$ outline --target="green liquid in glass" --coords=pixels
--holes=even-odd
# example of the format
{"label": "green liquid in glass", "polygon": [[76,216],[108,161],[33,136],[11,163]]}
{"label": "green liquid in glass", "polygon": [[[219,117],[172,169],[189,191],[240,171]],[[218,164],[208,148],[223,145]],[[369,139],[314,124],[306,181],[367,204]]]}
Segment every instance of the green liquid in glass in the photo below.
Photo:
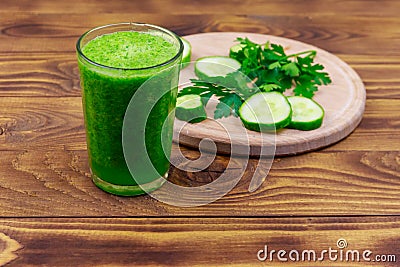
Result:
{"label": "green liquid in glass", "polygon": [[[83,104],[90,166],[93,174],[99,180],[121,187],[115,190],[111,187],[102,186],[95,182],[99,187],[108,192],[120,195],[133,195],[145,192],[132,190],[128,187],[137,185],[131,175],[125,161],[122,144],[122,128],[126,109],[135,91],[146,81],[167,67],[176,66],[180,63],[180,57],[164,66],[149,68],[167,62],[175,57],[179,52],[179,46],[168,41],[159,35],[132,31],[120,31],[102,35],[91,40],[82,48],[83,55],[91,61],[101,65],[92,64],[78,54],[78,62],[80,71],[83,94]],[[163,88],[154,88],[154,90],[163,90],[167,93],[155,103],[150,97],[143,105],[155,105],[148,118],[145,132],[133,130],[132,135],[145,135],[147,153],[160,177],[140,178],[149,183],[165,175],[169,168],[169,154],[171,149],[173,121],[167,117],[175,106],[179,68],[175,67],[168,70],[162,76],[163,82],[158,84]],[[167,135],[170,140],[162,145],[161,136],[164,121],[168,126]],[[123,186],[127,186],[125,191]]]}

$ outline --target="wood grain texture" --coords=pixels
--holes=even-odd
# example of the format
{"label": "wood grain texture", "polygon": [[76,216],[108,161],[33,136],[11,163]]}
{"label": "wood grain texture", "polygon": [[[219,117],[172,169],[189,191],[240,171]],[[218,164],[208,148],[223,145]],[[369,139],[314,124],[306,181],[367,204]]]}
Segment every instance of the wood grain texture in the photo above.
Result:
{"label": "wood grain texture", "polygon": [[[195,208],[181,208],[164,204],[148,196],[129,198],[118,197],[104,193],[93,185],[91,181],[87,161],[86,151],[68,151],[57,149],[46,150],[31,149],[23,151],[2,151],[0,177],[0,216],[165,216],[316,216],[333,215],[337,216],[348,215],[400,215],[400,165],[399,161],[400,155],[399,151],[383,152],[316,152],[299,156],[274,159],[273,166],[266,180],[257,191],[250,193],[248,189],[254,170],[260,162],[253,158],[246,166],[246,171],[236,187],[222,199],[208,205]],[[228,159],[224,156],[218,156],[209,167],[199,172],[193,173],[181,170],[182,166],[172,167],[170,171],[170,181],[181,186],[197,186],[206,184],[218,178],[223,172],[228,171],[234,176],[240,172],[240,168],[227,169]],[[197,155],[191,150],[182,150],[185,156],[194,159]]]}
{"label": "wood grain texture", "polygon": [[[5,52],[20,52],[24,53],[31,52],[74,52],[76,42],[79,36],[88,30],[96,26],[119,22],[142,21],[166,27],[181,35],[186,35],[204,32],[232,31],[243,32],[253,32],[285,37],[314,45],[334,54],[352,54],[398,56],[398,40],[394,37],[398,36],[398,26],[400,22],[400,18],[384,16],[378,14],[374,16],[356,16],[348,15],[338,16],[334,14],[314,14],[310,16],[305,13],[298,13],[282,15],[277,15],[265,10],[263,15],[235,15],[225,14],[215,15],[211,14],[199,15],[181,15],[165,14],[161,16],[157,14],[129,13],[105,13],[100,16],[95,13],[88,14],[83,17],[79,14],[52,14],[42,13],[38,15],[34,13],[17,13],[11,17],[3,16],[0,20],[0,26],[2,30],[0,37],[0,51]],[[381,31],[384,26],[386,31]]]}
{"label": "wood grain texture", "polygon": [[26,0],[21,0],[17,2],[10,0],[3,0],[4,7],[0,12],[27,13],[33,13],[38,12],[56,14],[79,14],[102,13],[118,13],[129,12],[133,14],[142,13],[177,14],[188,14],[192,15],[201,14],[219,14],[260,15],[303,15],[307,14],[312,15],[335,15],[339,14],[344,15],[367,16],[397,16],[400,5],[396,0],[382,0],[378,2],[368,0],[364,1],[328,0],[324,0],[323,4],[317,0],[303,1],[296,1],[284,0],[274,1],[252,0],[233,1],[225,0],[216,2],[211,0],[194,1],[189,4],[184,0],[176,0],[172,1],[164,0],[155,2],[151,1],[141,2],[134,2],[127,0],[120,0],[115,2],[111,5],[107,0],[88,0],[84,2],[73,0],[66,2],[59,3],[49,0],[32,1]]}
{"label": "wood grain texture", "polygon": [[0,100],[1,109],[0,114],[0,127],[2,131],[0,147],[5,150],[14,148],[21,149],[29,149],[30,145],[39,148],[44,148],[61,147],[71,149],[77,148],[82,149],[86,148],[81,98],[76,97],[56,98],[37,97],[33,98],[29,97],[25,98],[17,97],[1,97]]}
{"label": "wood grain texture", "polygon": [[[400,77],[400,35],[399,0],[356,0],[292,1],[288,0],[196,1],[171,0],[167,1],[88,0],[84,1],[20,0],[2,0],[0,16],[0,264],[13,260],[8,266],[169,266],[288,266],[289,263],[259,262],[255,254],[267,244],[272,249],[318,249],[335,246],[338,238],[346,238],[350,249],[369,249],[378,254],[396,254],[399,261],[400,169]],[[258,159],[252,159],[239,184],[225,197],[207,206],[187,209],[165,205],[149,197],[123,198],[106,194],[92,185],[88,167],[75,48],[76,40],[82,33],[96,26],[123,21],[143,21],[167,27],[181,35],[221,31],[255,32],[289,38],[314,45],[338,56],[356,70],[364,82],[367,92],[366,110],[359,126],[350,136],[338,143],[313,153],[275,159],[267,179],[259,190],[249,194],[248,186]],[[208,168],[194,174],[172,166],[170,172],[171,182],[185,186],[204,185],[218,178],[227,166],[228,157],[218,156]],[[349,266],[348,262],[296,262],[291,266]],[[350,266],[399,266],[395,263],[360,262]],[[196,159],[200,153],[186,148],[180,148],[187,158]]]}
{"label": "wood grain texture", "polygon": [[19,97],[44,96],[48,97],[59,96],[81,96],[81,92],[79,84],[79,79],[78,68],[75,54],[71,53],[43,53],[39,54],[29,53],[25,54],[23,53],[18,55],[6,53],[0,53],[0,97],[15,96]]}
{"label": "wood grain texture", "polygon": [[0,265],[3,266],[11,262],[17,258],[17,256],[14,251],[16,251],[22,248],[22,247],[18,242],[6,235],[1,232],[0,233]]}
{"label": "wood grain texture", "polygon": [[[21,53],[13,54],[0,52],[0,96],[20,97],[35,96],[73,96],[80,97],[79,76],[75,53],[69,53],[65,52]],[[337,56],[351,66],[360,76],[366,88],[368,99],[400,99],[400,78],[393,74],[400,72],[400,56],[393,56],[386,58],[381,63],[382,57],[378,56],[362,55],[354,55],[338,54]]]}
{"label": "wood grain texture", "polygon": [[[247,191],[252,168],[257,165],[257,160],[253,160],[239,185],[227,197],[211,205],[195,209],[180,209],[164,205],[148,197],[133,199],[119,198],[105,194],[93,186],[89,179],[78,74],[74,50],[75,41],[82,32],[97,25],[131,17],[129,13],[85,15],[83,20],[77,9],[68,15],[59,14],[52,8],[56,5],[46,1],[32,3],[31,9],[39,12],[37,16],[29,11],[14,13],[13,17],[5,15],[0,18],[4,42],[0,42],[0,148],[2,155],[2,185],[2,216],[120,216],[173,215],[192,216],[215,215],[221,216],[250,215],[263,216],[310,215],[399,214],[397,180],[399,170],[398,151],[400,144],[399,131],[400,81],[396,74],[400,69],[400,57],[391,47],[397,46],[398,40],[392,38],[396,33],[397,18],[377,14],[367,17],[362,17],[336,16],[334,9],[319,16],[313,9],[302,14],[287,12],[253,16],[184,14],[178,15],[136,14],[138,18],[169,27],[182,34],[233,29],[280,35],[310,43],[336,53],[359,73],[366,86],[367,92],[366,111],[359,127],[345,140],[312,154],[291,158],[282,158],[275,161],[269,176],[261,189],[251,194]],[[176,183],[189,186],[205,184],[219,177],[227,164],[229,158],[221,156],[207,169],[195,175],[172,167],[170,177]],[[385,25],[385,32],[379,32],[387,42],[376,42],[376,31]],[[197,152],[185,149],[186,156],[196,158]],[[313,17],[306,17],[307,12],[313,13]],[[98,8],[105,4],[100,2]],[[10,209],[11,204],[16,208]]]}
{"label": "wood grain texture", "polygon": [[[14,253],[18,256],[9,266],[97,266],[101,265],[118,266],[189,266],[227,266],[397,266],[400,255],[399,243],[400,221],[398,217],[387,218],[383,217],[355,217],[332,218],[327,217],[315,218],[308,217],[304,218],[238,218],[234,219],[224,218],[186,218],[122,219],[75,219],[71,218],[49,219],[0,219],[0,233],[18,242],[23,248]],[[338,239],[346,239],[348,247],[341,251],[357,250],[361,253],[365,250],[371,250],[371,259],[375,259],[376,254],[396,257],[397,262],[372,262],[346,260],[345,256],[334,261],[325,255],[324,261],[294,261],[280,262],[275,255],[272,261],[268,259],[264,262],[257,260],[257,253],[267,245],[269,251],[282,249],[287,251],[296,250],[301,253],[305,250],[313,250],[320,255],[321,250],[332,248],[340,251],[336,244]]]}
{"label": "wood grain texture", "polygon": [[[21,150],[27,149],[56,148],[64,148],[70,150],[81,150],[86,149],[86,145],[81,101],[81,97],[0,97],[0,126],[1,130],[0,139],[0,150],[14,149]],[[346,140],[325,149],[340,151],[346,150],[381,151],[392,151],[396,148],[400,147],[400,140],[398,136],[400,125],[400,119],[398,115],[400,104],[400,99],[378,99],[366,100],[366,109],[360,125]]]}

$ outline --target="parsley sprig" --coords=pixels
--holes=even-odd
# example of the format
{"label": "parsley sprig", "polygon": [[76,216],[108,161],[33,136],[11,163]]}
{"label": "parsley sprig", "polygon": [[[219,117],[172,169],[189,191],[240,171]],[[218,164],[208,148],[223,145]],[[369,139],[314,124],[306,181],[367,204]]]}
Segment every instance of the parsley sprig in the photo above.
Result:
{"label": "parsley sprig", "polygon": [[[215,119],[226,117],[231,115],[238,116],[238,111],[243,101],[252,95],[260,91],[266,92],[273,91],[285,92],[287,90],[293,88],[293,94],[310,98],[313,97],[319,86],[332,83],[328,73],[324,72],[324,66],[313,62],[316,56],[316,50],[310,50],[298,53],[286,55],[283,46],[268,42],[264,44],[258,44],[251,41],[247,38],[237,38],[240,48],[235,52],[231,52],[229,56],[241,62],[241,67],[239,72],[235,72],[223,77],[214,77],[210,78],[205,81],[197,79],[191,79],[192,85],[183,89],[179,92],[179,96],[190,94],[196,94],[201,96],[205,106],[213,95],[217,97],[219,101],[214,114]],[[244,75],[247,79],[242,79]]]}
{"label": "parsley sprig", "polygon": [[184,88],[180,91],[178,96],[193,94],[199,95],[201,98],[204,106],[206,106],[209,100],[213,95],[218,98],[219,102],[214,113],[214,118],[217,119],[224,117],[228,117],[231,115],[238,117],[238,111],[243,101],[252,95],[257,92],[257,88],[252,85],[250,80],[240,72],[234,72],[222,77],[210,77],[205,81],[197,79],[191,79],[192,85]]}

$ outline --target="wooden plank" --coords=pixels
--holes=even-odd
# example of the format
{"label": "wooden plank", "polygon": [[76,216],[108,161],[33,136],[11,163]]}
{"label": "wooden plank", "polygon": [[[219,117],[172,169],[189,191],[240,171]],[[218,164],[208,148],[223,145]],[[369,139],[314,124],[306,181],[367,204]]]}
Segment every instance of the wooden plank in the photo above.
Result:
{"label": "wooden plank", "polygon": [[[86,151],[70,151],[43,148],[20,151],[1,151],[0,167],[0,216],[156,216],[278,216],[375,215],[400,215],[400,176],[399,151],[375,152],[315,152],[294,157],[278,158],[274,160],[272,167],[265,181],[259,189],[252,193],[248,191],[250,181],[258,164],[266,164],[252,158],[245,167],[246,171],[240,177],[240,168],[234,168],[244,162],[234,158],[230,159],[233,167],[227,168],[229,159],[224,156],[217,156],[208,168],[195,173],[182,170],[183,164],[171,168],[169,178],[171,182],[183,186],[200,186],[215,180],[224,172],[229,172],[232,178],[242,177],[234,189],[221,199],[208,205],[194,208],[183,208],[165,204],[148,196],[130,198],[113,196],[103,192],[95,187],[90,180]],[[198,157],[194,151],[182,149],[184,156],[193,159]]]}
{"label": "wooden plank", "polygon": [[[84,126],[81,101],[80,97],[54,97],[50,98],[44,97],[25,98],[19,97],[0,97],[0,126],[1,130],[0,139],[0,150],[7,150],[11,149],[22,150],[30,148],[59,148],[71,150],[81,150],[86,149]],[[332,150],[361,150],[368,151],[372,150],[383,151],[393,151],[393,149],[400,146],[400,139],[398,138],[399,126],[399,115],[400,99],[378,99],[374,100],[367,100],[365,113],[362,121],[358,128],[345,140],[328,148]]]}
{"label": "wooden plank", "polygon": [[[20,53],[14,54],[4,53],[0,53],[0,96],[12,96],[16,97],[37,96],[75,96],[80,97],[81,93],[79,85],[79,77],[75,53],[71,52],[45,52],[41,53]],[[366,87],[368,99],[384,98],[387,99],[400,99],[400,78],[395,74],[400,72],[400,56],[395,56],[388,58],[378,55],[374,56],[366,55],[347,55],[340,54],[337,55],[353,68],[361,77]]]}
{"label": "wooden plank", "polygon": [[135,14],[140,13],[181,14],[246,14],[263,15],[267,14],[292,15],[316,15],[320,14],[327,15],[337,14],[344,15],[371,16],[383,14],[397,16],[400,6],[398,2],[394,0],[368,1],[325,0],[323,5],[317,0],[295,2],[288,0],[273,1],[253,0],[235,1],[233,5],[231,1],[217,1],[207,0],[199,2],[191,2],[189,5],[185,0],[165,1],[149,1],[143,2],[121,1],[117,1],[110,5],[107,0],[71,1],[58,3],[50,0],[31,1],[27,0],[21,0],[17,2],[10,0],[3,0],[3,7],[0,11],[6,13],[11,12],[18,13],[31,12],[38,13],[65,14],[117,13],[128,12]]}
{"label": "wooden plank", "polygon": [[[140,21],[155,24],[169,28],[180,35],[185,35],[203,32],[221,31],[254,32],[286,37],[314,45],[335,54],[356,54],[392,56],[397,54],[398,41],[391,37],[398,35],[399,16],[367,16],[369,17],[326,15],[314,15],[310,17],[302,15],[292,16],[277,16],[272,13],[255,16],[227,15],[167,15],[133,13],[107,13],[100,16],[96,13],[91,13],[85,16],[73,14],[50,14],[22,13],[9,16],[2,14],[0,21],[0,27],[2,31],[0,38],[0,50],[4,52],[47,52],[51,51],[64,52],[74,52],[75,44],[79,36],[86,31],[96,26],[124,21]],[[385,31],[381,31],[382,27],[385,27]]]}
{"label": "wooden plank", "polygon": [[[122,265],[169,266],[398,266],[400,252],[398,245],[400,231],[400,192],[399,85],[399,1],[326,0],[294,1],[287,0],[199,1],[116,1],[94,0],[80,1],[24,0],[18,1],[1,0],[0,16],[0,265],[19,266],[118,266]],[[164,204],[148,196],[126,198],[109,195],[96,188],[90,180],[82,115],[78,74],[75,57],[75,44],[78,37],[91,27],[122,21],[143,21],[167,27],[182,35],[215,31],[243,31],[270,34],[294,39],[314,45],[340,56],[359,73],[367,88],[367,102],[365,116],[358,128],[346,139],[325,149],[294,157],[276,158],[269,175],[259,190],[249,194],[248,189],[252,174],[258,163],[257,159],[252,159],[238,185],[225,197],[208,205],[195,208],[180,208]],[[349,250],[371,250],[374,255],[397,255],[397,262],[343,262],[335,261],[297,262],[259,261],[256,253],[267,245],[270,250],[307,250],[336,249],[339,238],[346,239]],[[226,168],[229,158],[218,156],[207,169],[194,174],[172,167],[169,176],[174,183],[187,186],[204,185],[218,178]],[[195,159],[199,156],[197,152],[181,148],[187,158]]]}
{"label": "wooden plank", "polygon": [[[326,217],[316,218],[307,217],[303,218],[205,218],[99,219],[68,218],[50,219],[0,219],[0,244],[14,245],[8,254],[15,257],[10,266],[120,266],[125,265],[138,266],[303,266],[398,266],[400,251],[398,244],[400,236],[400,217],[352,217],[336,218]],[[265,251],[266,245],[268,252],[276,251],[264,261],[260,261],[257,255],[261,249]],[[287,261],[281,261],[277,256],[278,250],[285,250]],[[337,246],[338,239],[347,243],[347,247]],[[291,260],[288,254],[293,250],[299,253],[298,261],[293,251]],[[371,254],[363,259],[364,250],[370,250]],[[327,253],[321,254],[323,250],[332,250],[331,256]],[[375,259],[387,259],[384,263],[376,261]],[[313,254],[308,255],[312,249],[315,253],[315,261]],[[261,250],[260,259],[264,256]]]}
{"label": "wooden plank", "polygon": [[0,97],[16,96],[20,97],[41,96],[81,96],[81,92],[79,84],[79,77],[76,57],[75,53],[69,53],[17,54],[0,53]]}
{"label": "wooden plank", "polygon": [[50,147],[62,147],[83,149],[86,147],[85,142],[85,137],[81,99],[77,97],[53,98],[40,97],[32,98],[24,98],[2,97],[0,100],[0,127],[2,130],[0,149],[11,149],[17,147],[20,149],[27,149],[31,146],[52,148]]}

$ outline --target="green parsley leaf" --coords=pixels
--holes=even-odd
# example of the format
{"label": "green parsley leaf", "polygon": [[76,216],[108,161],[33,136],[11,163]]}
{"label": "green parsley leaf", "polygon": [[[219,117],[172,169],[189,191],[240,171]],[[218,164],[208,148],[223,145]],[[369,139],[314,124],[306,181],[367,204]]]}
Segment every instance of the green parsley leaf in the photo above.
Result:
{"label": "green parsley leaf", "polygon": [[269,65],[268,64],[268,69],[271,69],[269,70],[276,68],[280,68],[281,66],[280,62],[278,61],[277,61],[273,63]]}
{"label": "green parsley leaf", "polygon": [[238,115],[238,111],[240,107],[242,104],[242,100],[238,95],[234,94],[230,94],[220,98],[219,99],[220,102],[217,104],[216,109],[214,113],[214,118],[217,119],[224,117],[228,117],[233,114],[236,118]]}
{"label": "green parsley leaf", "polygon": [[179,91],[178,96],[182,96],[188,94],[196,94],[200,96],[205,107],[213,95],[219,100],[214,113],[214,119],[226,117],[231,115],[238,116],[238,110],[243,101],[259,91],[269,92],[274,91],[284,92],[289,89],[293,89],[294,95],[297,95],[312,98],[317,90],[318,92],[318,86],[326,85],[332,82],[328,73],[324,72],[324,68],[321,64],[313,63],[317,52],[314,50],[304,51],[299,53],[286,55],[284,47],[278,44],[272,44],[268,42],[261,44],[254,43],[247,38],[237,38],[236,41],[240,43],[241,48],[230,55],[242,64],[239,72],[230,73],[224,77],[216,77],[210,78],[206,81],[195,79],[191,79],[192,85]]}
{"label": "green parsley leaf", "polygon": [[259,87],[261,91],[266,92],[275,91],[273,90],[277,91],[275,90],[280,89],[280,86],[276,84],[264,84]]}
{"label": "green parsley leaf", "polygon": [[[286,55],[283,46],[276,44],[272,44],[268,42],[264,44],[257,44],[252,42],[246,38],[237,38],[243,48],[232,56],[242,64],[241,71],[251,79],[256,81],[256,85],[264,90],[273,90],[282,92],[295,86],[294,94],[306,96],[312,98],[319,85],[326,85],[332,82],[326,72],[323,72],[324,67],[322,65],[313,63],[316,55],[316,50],[304,51],[296,54]],[[300,78],[307,75],[307,78]],[[271,84],[278,85],[273,87]]]}
{"label": "green parsley leaf", "polygon": [[290,62],[282,66],[282,69],[288,76],[293,77],[299,76],[300,72],[300,70],[295,62]]}

